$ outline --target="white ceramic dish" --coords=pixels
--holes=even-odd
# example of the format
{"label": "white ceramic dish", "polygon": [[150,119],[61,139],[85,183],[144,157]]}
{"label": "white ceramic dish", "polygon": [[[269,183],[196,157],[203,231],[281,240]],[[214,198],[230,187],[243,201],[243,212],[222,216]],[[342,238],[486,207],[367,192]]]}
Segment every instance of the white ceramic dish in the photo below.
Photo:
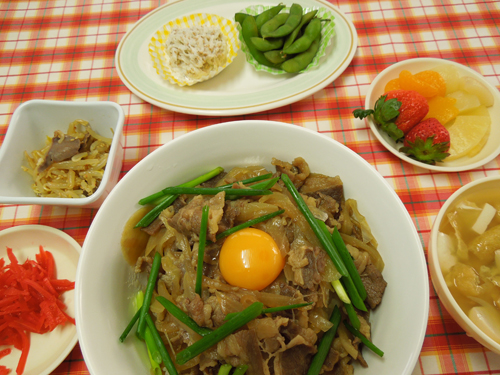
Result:
{"label": "white ceramic dish", "polygon": [[497,354],[500,354],[500,344],[494,341],[476,326],[460,307],[447,287],[439,262],[437,245],[439,229],[443,219],[449,210],[453,208],[456,203],[470,195],[494,190],[500,193],[500,176],[492,176],[479,179],[463,186],[450,196],[441,208],[433,224],[428,249],[429,268],[432,282],[441,301],[446,309],[453,318],[468,335],[476,340],[481,344]]}
{"label": "white ceramic dish", "polygon": [[[116,52],[115,61],[118,74],[125,85],[135,94],[151,104],[173,111],[197,115],[218,116],[240,115],[268,110],[292,103],[311,95],[332,82],[347,68],[354,56],[357,46],[357,35],[354,25],[337,7],[323,0],[305,0],[300,3],[305,8],[325,8],[335,15],[335,35],[318,67],[304,74],[292,74],[274,75],[269,73],[256,71],[253,66],[246,62],[245,54],[241,51],[231,64],[215,77],[207,81],[188,87],[179,87],[163,80],[156,72],[148,52],[148,46],[151,38],[157,30],[169,21],[182,16],[200,12],[214,14],[233,20],[235,13],[251,5],[277,5],[276,1],[270,0],[255,1],[207,0],[202,3],[196,0],[184,0],[176,2],[170,2],[152,11],[138,21],[121,40]],[[293,1],[287,0],[284,4],[291,5]]]}
{"label": "white ceramic dish", "polygon": [[390,66],[380,73],[369,86],[365,101],[365,108],[374,108],[374,104],[384,92],[385,85],[392,79],[397,78],[402,70],[407,70],[414,74],[418,72],[436,67],[443,64],[450,64],[457,67],[461,75],[474,77],[479,80],[489,88],[494,97],[494,105],[489,108],[490,116],[492,120],[490,137],[488,141],[480,153],[471,158],[466,157],[447,162],[438,163],[435,165],[429,165],[415,160],[398,151],[402,143],[397,144],[369,118],[368,122],[371,129],[379,141],[392,153],[408,163],[427,169],[445,172],[454,172],[468,170],[480,167],[492,160],[500,153],[500,106],[500,93],[495,87],[486,81],[484,77],[472,69],[460,64],[447,60],[435,58],[416,58],[399,62]]}
{"label": "white ceramic dish", "polygon": [[[217,166],[228,168],[240,165],[262,165],[274,170],[270,163],[273,156],[289,162],[298,156],[304,157],[312,171],[341,177],[344,183],[346,197],[355,198],[361,211],[366,217],[379,243],[379,248],[386,264],[384,276],[388,283],[383,302],[372,315],[374,341],[386,352],[382,359],[367,350],[363,351],[370,368],[356,368],[356,375],[409,375],[413,371],[424,339],[428,315],[428,277],[422,245],[412,221],[401,200],[380,174],[361,157],[340,143],[310,130],[288,124],[264,121],[242,121],[218,124],[188,133],[161,147],[142,160],[120,181],[99,210],[88,232],[83,248],[76,279],[77,309],[76,315],[80,346],[90,373],[94,375],[144,373],[149,365],[142,343],[134,339],[119,345],[118,338],[132,317],[131,297],[135,291],[130,282],[133,271],[123,258],[120,246],[121,233],[127,220],[140,206],[136,203],[139,199],[170,185],[189,180]],[[411,296],[402,303],[403,296]]]}
{"label": "white ceramic dish", "polygon": [[[0,149],[0,204],[30,204],[87,207],[99,207],[118,180],[123,158],[123,147],[122,132],[124,120],[124,113],[121,107],[113,102],[78,102],[43,100],[31,100],[22,104],[14,111],[4,140]],[[100,186],[91,196],[84,198],[59,198],[37,197],[31,188],[32,182],[31,176],[22,170],[20,166],[27,165],[24,155],[24,151],[30,152],[43,148],[47,136],[52,137],[56,130],[67,131],[69,124],[78,118],[88,121],[94,130],[99,134],[113,139],[104,175]]]}
{"label": "white ceramic dish", "polygon": [[[57,229],[41,225],[24,225],[10,228],[0,231],[0,257],[5,258],[8,264],[6,247],[10,247],[21,264],[28,258],[35,259],[35,255],[39,253],[39,246],[42,245],[46,251],[51,251],[56,264],[57,278],[62,279],[75,280],[78,261],[81,247],[71,236]],[[75,325],[67,324],[58,327],[53,331],[42,335],[34,334],[30,335],[31,344],[24,373],[24,375],[48,375],[67,357],[77,342],[77,333]],[[15,372],[21,352],[13,348],[12,353],[0,360],[0,365],[6,366]],[[71,316],[75,317],[75,291],[64,292],[62,299],[68,308],[66,312]]]}

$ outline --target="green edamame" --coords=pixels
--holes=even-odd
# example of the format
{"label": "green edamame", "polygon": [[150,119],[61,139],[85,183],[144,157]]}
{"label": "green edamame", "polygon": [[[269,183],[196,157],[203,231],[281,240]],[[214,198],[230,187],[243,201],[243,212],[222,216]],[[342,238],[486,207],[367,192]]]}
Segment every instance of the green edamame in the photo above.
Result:
{"label": "green edamame", "polygon": [[307,50],[286,61],[282,63],[281,68],[289,73],[297,73],[306,68],[312,61],[314,57],[318,51],[320,44],[320,36],[318,36]]}
{"label": "green edamame", "polygon": [[287,54],[295,54],[300,53],[306,51],[310,47],[312,43],[317,37],[321,35],[321,20],[318,18],[314,18],[306,27],[303,36],[302,36],[294,42],[288,48],[284,48],[283,52]]}
{"label": "green edamame", "polygon": [[264,32],[264,25],[262,31],[261,29],[261,34],[263,38],[275,37],[283,37],[290,34],[299,24],[302,18],[302,6],[295,3],[291,5],[289,16],[286,20],[286,22],[274,30]]}
{"label": "green edamame", "polygon": [[235,13],[235,21],[241,25],[242,25],[245,18],[250,15],[244,13]]}
{"label": "green edamame", "polygon": [[297,27],[293,30],[291,34],[288,35],[286,40],[283,46],[283,50],[289,47],[296,39],[298,37],[301,30],[303,26],[309,23],[316,15],[318,11],[319,10],[313,10],[303,15],[301,21]]}
{"label": "green edamame", "polygon": [[282,47],[284,42],[282,38],[276,38],[264,39],[260,37],[252,37],[251,40],[252,42],[259,51],[263,51],[264,52],[279,49]]}
{"label": "green edamame", "polygon": [[265,23],[277,15],[285,6],[282,3],[278,4],[278,5],[264,11],[258,15],[256,17],[256,22],[259,32],[264,23]]}
{"label": "green edamame", "polygon": [[260,28],[260,33],[264,39],[265,38],[268,37],[272,32],[276,30],[286,22],[290,14],[288,13],[280,13],[262,25],[261,30]]}
{"label": "green edamame", "polygon": [[268,60],[266,58],[263,52],[257,49],[252,42],[251,37],[258,37],[258,31],[255,18],[253,17],[246,17],[243,22],[242,29],[242,34],[244,41],[252,55],[258,63],[267,66],[272,67],[276,67],[276,64],[274,64]]}
{"label": "green edamame", "polygon": [[283,54],[281,50],[274,50],[270,51],[264,52],[265,57],[271,62],[276,64],[280,64],[287,60],[290,57],[284,54]]}

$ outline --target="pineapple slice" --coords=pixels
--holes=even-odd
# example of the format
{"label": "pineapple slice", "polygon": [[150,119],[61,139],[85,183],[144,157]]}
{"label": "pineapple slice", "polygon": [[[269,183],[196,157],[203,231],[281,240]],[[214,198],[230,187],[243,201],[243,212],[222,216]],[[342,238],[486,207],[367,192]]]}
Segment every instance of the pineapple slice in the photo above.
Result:
{"label": "pineapple slice", "polygon": [[494,98],[491,92],[486,86],[476,79],[472,77],[465,76],[460,78],[459,85],[459,89],[468,93],[476,96],[479,100],[481,104],[487,107],[492,106],[494,102]]}
{"label": "pineapple slice", "polygon": [[446,96],[446,98],[452,98],[456,99],[455,106],[459,111],[459,114],[463,114],[463,112],[475,109],[479,107],[481,103],[477,96],[461,90],[458,90]]}
{"label": "pineapple slice", "polygon": [[488,137],[491,125],[491,120],[489,116],[457,116],[454,122],[448,128],[450,136],[450,147],[449,151],[450,155],[444,161],[451,161],[467,155],[471,152],[477,154],[485,144]]}
{"label": "pineapple slice", "polygon": [[446,85],[446,94],[449,94],[458,90],[459,86],[460,75],[458,69],[454,65],[444,64],[431,69],[432,70],[439,73],[445,81]]}

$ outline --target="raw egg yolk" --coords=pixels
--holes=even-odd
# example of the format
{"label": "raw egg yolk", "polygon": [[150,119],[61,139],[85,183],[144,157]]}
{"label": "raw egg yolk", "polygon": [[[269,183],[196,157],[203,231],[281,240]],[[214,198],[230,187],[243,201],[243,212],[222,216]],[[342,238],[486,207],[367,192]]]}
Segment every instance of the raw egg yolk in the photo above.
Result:
{"label": "raw egg yolk", "polygon": [[279,248],[273,238],[268,234],[261,230],[253,228],[247,228],[238,231],[227,237],[221,249],[219,257],[219,265],[221,273],[225,280],[231,285],[253,290],[262,290],[273,282],[284,268],[285,262]]}

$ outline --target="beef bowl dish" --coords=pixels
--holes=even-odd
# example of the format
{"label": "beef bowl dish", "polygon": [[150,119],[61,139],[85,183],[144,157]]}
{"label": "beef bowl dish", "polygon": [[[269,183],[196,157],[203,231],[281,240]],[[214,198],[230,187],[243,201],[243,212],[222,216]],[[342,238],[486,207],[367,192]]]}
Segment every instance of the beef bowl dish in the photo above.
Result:
{"label": "beef bowl dish", "polygon": [[412,374],[424,338],[428,311],[428,279],[421,244],[408,212],[391,187],[366,161],[340,143],[314,132],[288,124],[263,121],[243,121],[215,125],[189,133],[161,147],[139,163],[122,179],[96,215],[83,246],[76,283],[77,303],[77,326],[81,349],[91,374],[121,373],[220,374]]}

